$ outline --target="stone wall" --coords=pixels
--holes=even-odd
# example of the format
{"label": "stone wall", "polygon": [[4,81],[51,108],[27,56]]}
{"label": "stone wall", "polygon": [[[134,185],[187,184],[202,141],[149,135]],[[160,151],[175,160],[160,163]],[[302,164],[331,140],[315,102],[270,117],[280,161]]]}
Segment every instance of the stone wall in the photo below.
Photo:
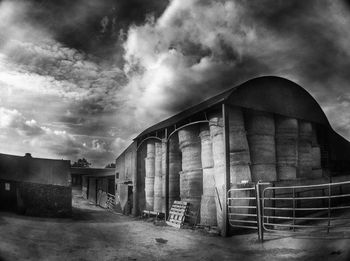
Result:
{"label": "stone wall", "polygon": [[[67,217],[72,215],[72,194],[71,187],[69,186],[50,185],[26,182],[20,182],[4,180],[0,180],[0,193],[2,197],[0,202],[0,206],[4,206],[6,210],[12,210],[24,215],[46,217]],[[10,190],[6,191],[5,184],[10,184]],[[7,202],[11,202],[11,206],[6,206]]]}

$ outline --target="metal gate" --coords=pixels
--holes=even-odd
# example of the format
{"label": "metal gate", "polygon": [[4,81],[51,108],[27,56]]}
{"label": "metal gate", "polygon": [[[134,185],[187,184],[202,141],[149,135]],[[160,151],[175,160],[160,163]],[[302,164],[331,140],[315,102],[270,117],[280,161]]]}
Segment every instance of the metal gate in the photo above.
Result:
{"label": "metal gate", "polygon": [[292,186],[284,186],[274,187],[269,183],[263,183],[259,182],[245,187],[235,188],[231,188],[228,192],[227,200],[228,206],[228,219],[231,227],[245,228],[258,230],[258,236],[260,240],[263,240],[264,231],[275,232],[309,233],[316,232],[318,233],[323,232],[329,233],[331,229],[343,228],[350,227],[350,216],[343,213],[350,208],[350,181],[312,185]]}
{"label": "metal gate", "polygon": [[240,228],[253,229],[258,231],[258,236],[261,241],[262,239],[262,233],[261,218],[260,199],[258,184],[250,184],[241,185],[245,187],[231,188],[228,192],[227,198],[228,214],[228,219],[230,226],[236,228]]}

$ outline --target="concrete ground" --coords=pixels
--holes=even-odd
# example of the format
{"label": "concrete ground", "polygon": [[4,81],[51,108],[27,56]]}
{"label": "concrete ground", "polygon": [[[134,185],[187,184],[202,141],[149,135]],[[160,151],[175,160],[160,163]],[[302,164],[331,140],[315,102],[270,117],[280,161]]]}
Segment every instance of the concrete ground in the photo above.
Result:
{"label": "concrete ground", "polygon": [[155,226],[152,222],[115,214],[94,206],[83,200],[76,190],[73,198],[74,214],[71,219],[59,219],[26,217],[0,211],[0,260],[144,260],[216,260],[310,260],[350,260],[350,232],[342,231],[323,238],[316,238],[309,235],[299,236],[282,236],[272,233],[267,233],[264,243],[258,242],[256,233],[238,235],[228,238],[210,235],[203,232],[186,229],[179,230],[168,226]]}

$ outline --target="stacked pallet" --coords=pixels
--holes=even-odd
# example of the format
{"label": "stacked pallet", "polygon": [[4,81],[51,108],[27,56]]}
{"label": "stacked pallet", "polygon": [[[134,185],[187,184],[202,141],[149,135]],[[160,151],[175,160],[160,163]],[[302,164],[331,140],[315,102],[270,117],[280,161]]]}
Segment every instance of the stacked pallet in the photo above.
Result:
{"label": "stacked pallet", "polygon": [[189,205],[189,203],[181,201],[174,201],[174,202],[170,210],[169,215],[168,221],[165,222],[170,226],[177,227],[175,228],[180,228],[184,225],[185,219],[188,213]]}

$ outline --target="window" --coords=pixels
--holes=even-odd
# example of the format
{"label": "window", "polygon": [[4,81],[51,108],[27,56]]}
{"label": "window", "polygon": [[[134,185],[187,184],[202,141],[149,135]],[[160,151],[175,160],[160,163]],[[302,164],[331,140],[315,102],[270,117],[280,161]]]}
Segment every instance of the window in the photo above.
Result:
{"label": "window", "polygon": [[7,183],[6,181],[5,185],[5,189],[6,191],[10,191],[10,183]]}

